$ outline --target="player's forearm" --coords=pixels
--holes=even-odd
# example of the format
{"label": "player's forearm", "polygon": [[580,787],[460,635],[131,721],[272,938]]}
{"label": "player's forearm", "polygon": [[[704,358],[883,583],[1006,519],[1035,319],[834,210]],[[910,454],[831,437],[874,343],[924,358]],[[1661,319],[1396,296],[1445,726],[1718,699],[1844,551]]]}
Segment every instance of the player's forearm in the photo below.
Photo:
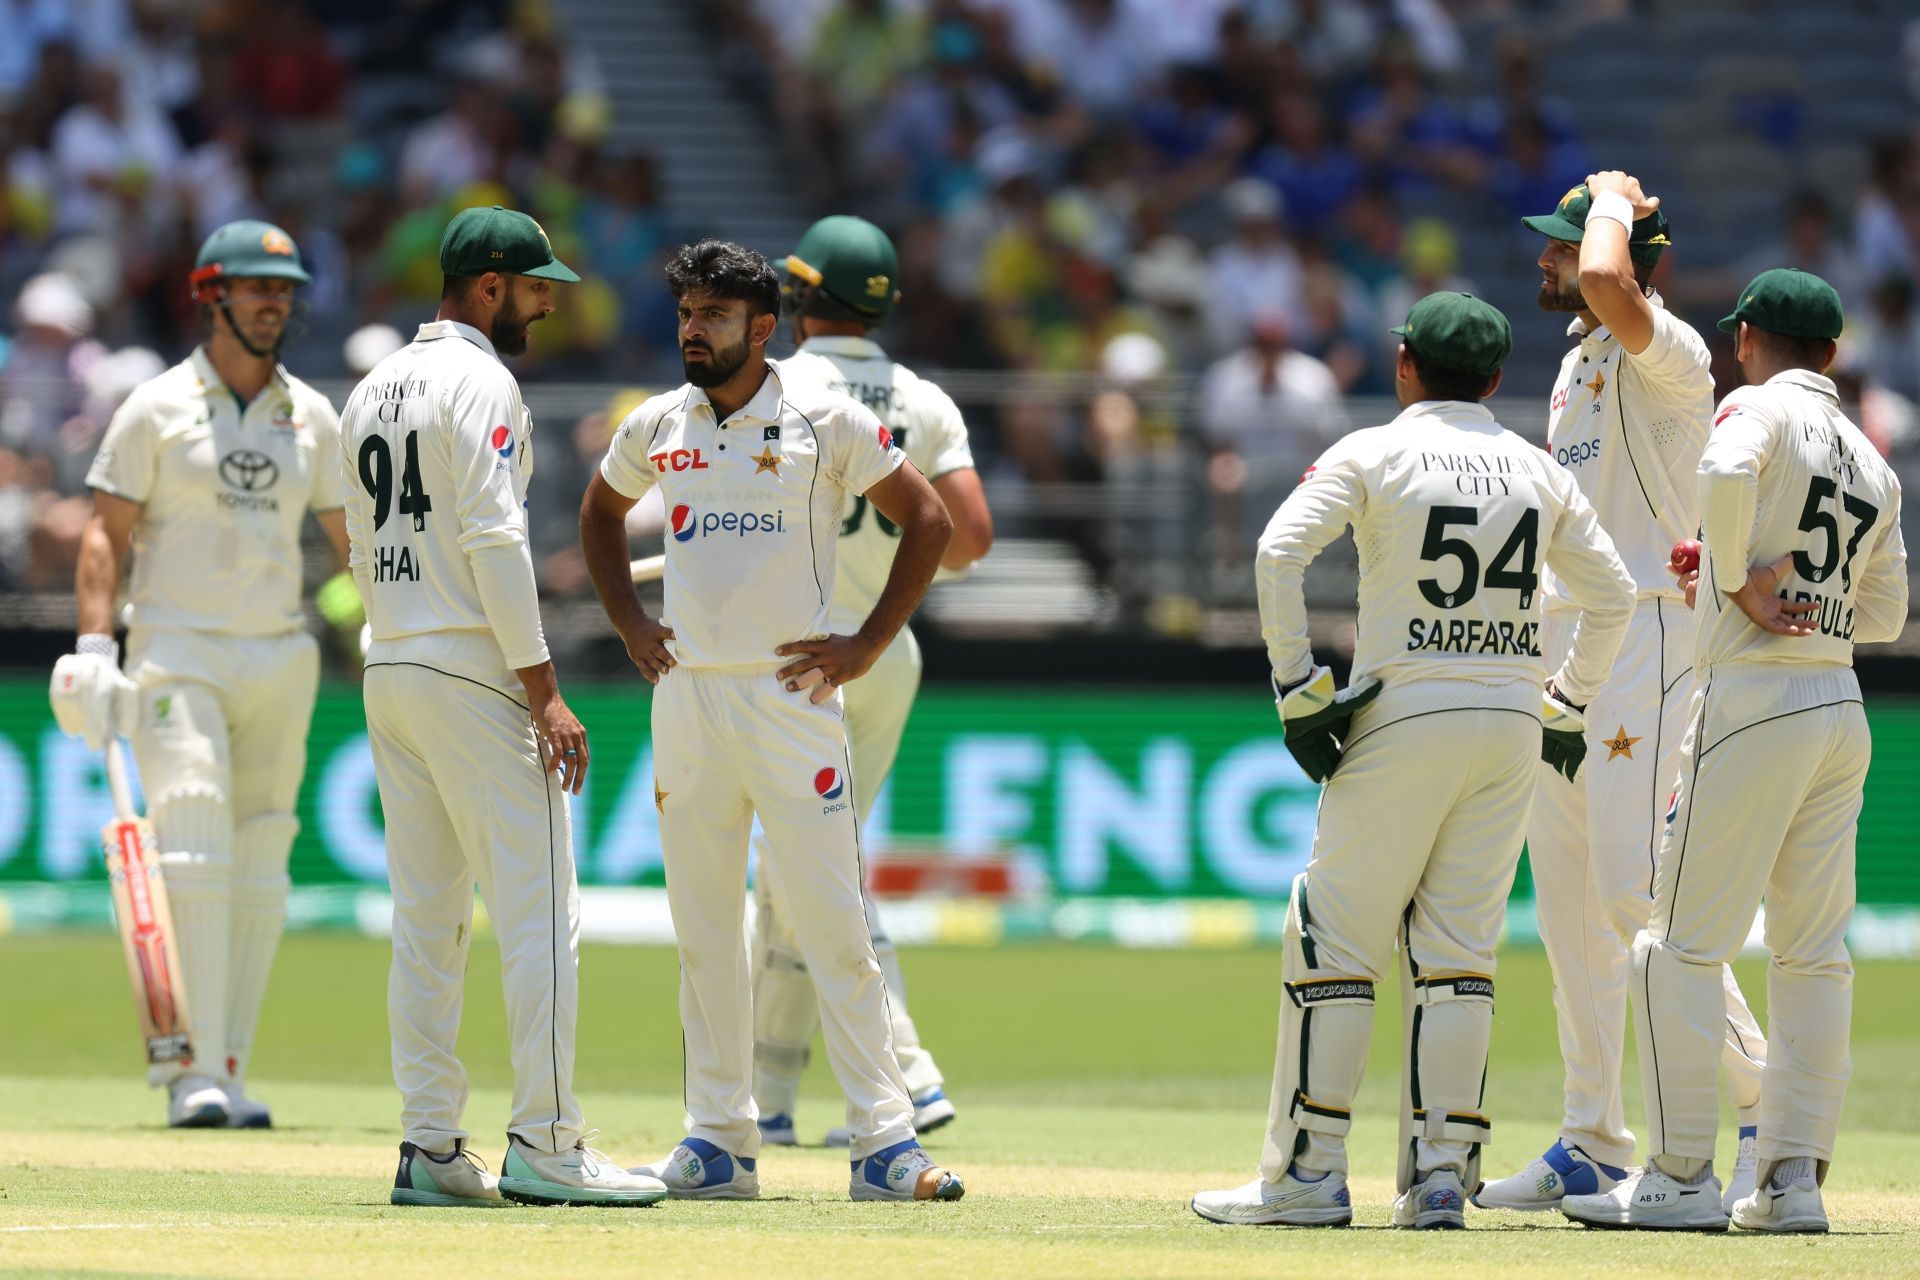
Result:
{"label": "player's forearm", "polygon": [[1696,482],[1701,511],[1701,530],[1713,576],[1713,585],[1724,594],[1732,595],[1746,586],[1750,564],[1750,536],[1755,512],[1757,480],[1741,466],[1723,462],[1710,453],[1703,457]]}
{"label": "player's forearm", "polygon": [[77,560],[75,586],[77,609],[77,634],[113,634],[113,606],[122,574],[123,557],[100,516],[91,517],[83,532]]}
{"label": "player's forearm", "polygon": [[517,668],[515,672],[527,697],[529,708],[539,708],[558,694],[556,669],[550,658],[531,665]]}
{"label": "player's forearm", "polygon": [[632,627],[648,620],[631,580],[628,538],[623,519],[599,511],[591,505],[585,505],[580,515],[580,535],[582,555],[597,595],[610,622],[623,635]]}
{"label": "player's forearm", "polygon": [[509,667],[517,670],[545,663],[549,656],[543,633],[537,591],[529,553],[522,543],[495,543],[468,551],[469,561],[484,613]]}
{"label": "player's forearm", "polygon": [[918,607],[952,538],[953,520],[929,488],[929,500],[919,503],[909,520],[902,525],[902,535],[884,588],[858,633],[878,650],[889,644]]}

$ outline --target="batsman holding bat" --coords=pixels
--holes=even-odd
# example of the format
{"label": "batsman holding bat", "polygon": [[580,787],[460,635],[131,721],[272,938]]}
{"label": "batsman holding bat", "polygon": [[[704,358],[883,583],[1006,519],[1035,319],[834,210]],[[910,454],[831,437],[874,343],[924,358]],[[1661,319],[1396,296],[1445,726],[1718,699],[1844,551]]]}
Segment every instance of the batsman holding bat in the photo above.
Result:
{"label": "batsman holding bat", "polygon": [[[1497,389],[1512,340],[1505,316],[1465,293],[1435,293],[1415,304],[1402,328],[1395,385],[1403,411],[1391,424],[1353,433],[1324,453],[1270,522],[1258,551],[1259,604],[1287,745],[1315,781],[1326,781],[1310,863],[1294,883],[1284,930],[1279,1041],[1260,1175],[1245,1186],[1195,1195],[1191,1208],[1212,1222],[1339,1226],[1351,1222],[1346,1141],[1371,1039],[1375,989],[1399,954],[1406,1045],[1394,1225],[1417,1229],[1460,1228],[1491,1125],[1482,1108],[1494,993],[1495,952],[1541,760],[1570,780],[1580,772],[1585,729],[1577,710],[1604,680],[1632,611],[1633,580],[1568,472],[1498,422],[1480,401]],[[1348,688],[1336,694],[1331,672],[1312,663],[1302,583],[1308,563],[1350,526],[1360,555],[1359,643]],[[1549,668],[1540,650],[1542,565],[1559,575],[1580,620],[1568,655]]]}
{"label": "batsman holding bat", "polygon": [[[1698,333],[1667,309],[1648,283],[1669,239],[1666,215],[1630,175],[1615,171],[1595,174],[1567,194],[1552,213],[1523,220],[1550,241],[1540,257],[1542,310],[1575,313],[1548,420],[1547,450],[1573,474],[1637,582],[1637,602],[1617,664],[1587,710],[1589,767],[1578,781],[1541,771],[1528,837],[1540,934],[1552,967],[1564,1077],[1564,1117],[1555,1144],[1517,1174],[1488,1184],[1474,1196],[1477,1205],[1522,1210],[1554,1209],[1565,1195],[1605,1191],[1625,1176],[1636,1142],[1625,1123],[1620,1082],[1626,1027],[1630,949],[1652,899],[1657,851],[1675,782],[1686,716],[1694,692],[1693,618],[1666,567],[1675,543],[1696,533],[1700,515],[1692,477],[1707,438],[1714,394],[1707,347]],[[1740,1113],[1740,1151],[1735,1181],[1750,1186],[1764,1039],[1729,970],[1723,973],[1725,1053],[1731,1096]],[[1544,647],[1549,662],[1566,653],[1578,616],[1561,582],[1549,574]]]}
{"label": "batsman holding bat", "polygon": [[[289,849],[300,826],[294,812],[318,678],[318,646],[304,629],[301,607],[301,527],[310,509],[344,561],[347,553],[336,414],[324,398],[277,362],[296,286],[309,280],[292,239],[270,224],[242,220],[217,229],[200,249],[191,283],[212,331],[186,360],[133,391],[110,423],[87,478],[95,496],[76,571],[79,642],[55,669],[51,699],[61,727],[97,748],[127,731],[144,785],[180,962],[180,992],[190,1017],[191,1056],[153,1062],[148,1078],[169,1090],[168,1123],[177,1127],[267,1127],[270,1110],[245,1092],[246,1067],[287,905]],[[133,558],[125,675],[114,639],[114,603],[130,552]]]}

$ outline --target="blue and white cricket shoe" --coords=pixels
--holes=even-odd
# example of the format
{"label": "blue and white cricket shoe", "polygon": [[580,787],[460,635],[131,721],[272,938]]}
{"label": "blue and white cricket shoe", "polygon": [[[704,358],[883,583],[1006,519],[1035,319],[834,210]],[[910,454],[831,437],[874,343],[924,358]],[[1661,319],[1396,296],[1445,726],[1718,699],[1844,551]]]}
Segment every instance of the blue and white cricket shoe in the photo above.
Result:
{"label": "blue and white cricket shoe", "polygon": [[[945,1095],[943,1089],[937,1087],[913,1099],[915,1137],[921,1137],[948,1124],[955,1119],[957,1113],[953,1103]],[[851,1130],[843,1126],[836,1126],[827,1131],[822,1144],[831,1148],[845,1148],[851,1145]]]}
{"label": "blue and white cricket shoe", "polygon": [[1459,1175],[1452,1169],[1443,1168],[1429,1173],[1425,1179],[1400,1195],[1394,1204],[1392,1221],[1395,1227],[1425,1230],[1456,1230],[1465,1228],[1464,1213],[1466,1197]]}
{"label": "blue and white cricket shoe", "polygon": [[851,1161],[850,1195],[853,1200],[870,1201],[959,1200],[965,1193],[964,1183],[955,1173],[937,1165],[915,1139],[908,1139],[875,1153],[865,1159]]}
{"label": "blue and white cricket shoe", "polygon": [[1191,1210],[1206,1220],[1223,1224],[1345,1227],[1352,1221],[1350,1196],[1345,1175],[1331,1172],[1311,1182],[1295,1175],[1297,1170],[1291,1167],[1279,1182],[1268,1183],[1258,1178],[1238,1188],[1197,1193],[1190,1201]]}
{"label": "blue and white cricket shoe", "polygon": [[734,1156],[707,1140],[688,1136],[663,1160],[630,1170],[635,1174],[653,1177],[665,1184],[669,1197],[676,1199],[711,1199],[741,1200],[757,1198],[760,1192],[756,1159]]}
{"label": "blue and white cricket shoe", "polygon": [[798,1146],[794,1120],[792,1114],[783,1112],[770,1115],[764,1115],[759,1118],[758,1125],[763,1145],[788,1146]]}
{"label": "blue and white cricket shoe", "polygon": [[211,1078],[196,1073],[175,1077],[168,1085],[169,1100],[168,1125],[174,1128],[217,1128],[226,1126],[229,1115],[229,1099],[223,1088]]}
{"label": "blue and white cricket shoe", "polygon": [[1738,1150],[1735,1164],[1730,1174],[1722,1200],[1722,1207],[1731,1215],[1737,1203],[1753,1194],[1757,1187],[1757,1126],[1742,1126],[1738,1131]]}
{"label": "blue and white cricket shoe", "polygon": [[1553,1146],[1516,1175],[1483,1185],[1471,1197],[1472,1203],[1482,1209],[1504,1209],[1534,1211],[1558,1209],[1566,1195],[1592,1195],[1609,1191],[1628,1176],[1628,1170],[1598,1162],[1578,1147],[1557,1140]]}

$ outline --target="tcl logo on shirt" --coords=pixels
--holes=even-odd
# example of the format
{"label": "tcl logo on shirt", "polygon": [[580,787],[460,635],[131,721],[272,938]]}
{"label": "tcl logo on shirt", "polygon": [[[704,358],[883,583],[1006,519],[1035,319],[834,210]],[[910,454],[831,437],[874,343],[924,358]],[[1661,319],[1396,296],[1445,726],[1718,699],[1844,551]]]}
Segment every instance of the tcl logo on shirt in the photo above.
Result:
{"label": "tcl logo on shirt", "polygon": [[649,460],[657,470],[679,472],[709,469],[709,463],[703,459],[701,450],[697,448],[691,450],[677,449],[650,455]]}

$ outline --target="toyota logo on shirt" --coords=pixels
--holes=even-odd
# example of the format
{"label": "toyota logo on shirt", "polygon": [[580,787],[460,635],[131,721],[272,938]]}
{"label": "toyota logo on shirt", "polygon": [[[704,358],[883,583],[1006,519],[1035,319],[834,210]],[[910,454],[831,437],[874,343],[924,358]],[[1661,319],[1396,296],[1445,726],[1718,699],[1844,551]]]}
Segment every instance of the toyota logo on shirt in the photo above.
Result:
{"label": "toyota logo on shirt", "polygon": [[272,458],[257,451],[241,449],[226,454],[219,462],[219,474],[227,485],[242,492],[253,493],[272,488],[278,480],[278,466]]}

